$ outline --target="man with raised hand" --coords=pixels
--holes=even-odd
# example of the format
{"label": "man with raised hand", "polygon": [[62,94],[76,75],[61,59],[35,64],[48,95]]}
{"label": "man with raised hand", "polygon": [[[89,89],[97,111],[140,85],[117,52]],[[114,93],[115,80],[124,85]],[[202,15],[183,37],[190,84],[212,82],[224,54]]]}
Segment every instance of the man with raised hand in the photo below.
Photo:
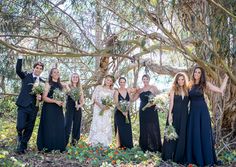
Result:
{"label": "man with raised hand", "polygon": [[41,95],[39,94],[36,95],[32,94],[32,90],[34,82],[40,82],[38,81],[45,82],[40,78],[40,74],[42,73],[44,66],[44,64],[40,62],[35,63],[33,67],[33,71],[29,73],[27,72],[23,72],[22,69],[22,56],[19,56],[16,66],[16,71],[17,75],[21,78],[22,84],[20,93],[16,102],[17,107],[18,105],[17,123],[16,127],[18,135],[17,148],[16,152],[19,154],[24,154],[26,149],[27,149],[27,144],[32,134],[37,114],[39,108],[36,104],[36,99],[41,100]]}

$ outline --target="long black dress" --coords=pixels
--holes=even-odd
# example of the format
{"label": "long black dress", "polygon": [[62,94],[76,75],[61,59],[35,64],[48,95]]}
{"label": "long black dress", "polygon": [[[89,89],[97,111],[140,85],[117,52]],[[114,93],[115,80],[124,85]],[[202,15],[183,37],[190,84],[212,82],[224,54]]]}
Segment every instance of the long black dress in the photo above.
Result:
{"label": "long black dress", "polygon": [[205,101],[203,92],[200,87],[199,85],[194,85],[190,91],[189,93],[190,101],[190,111],[188,120],[187,133],[187,149],[186,153],[187,157],[187,163],[190,164],[195,164],[199,166],[213,165],[217,162],[216,157],[214,146],[213,138],[212,134],[211,121],[207,105]]}
{"label": "long black dress", "polygon": [[[50,103],[44,102],[43,104],[41,117],[39,127],[37,141],[38,151],[44,150],[48,152],[48,151],[57,150],[64,151],[65,149],[65,130],[64,121],[63,108],[54,103]],[[48,93],[47,97],[52,98],[53,93],[54,89],[59,88],[60,90],[60,86],[57,82],[53,82]]]}
{"label": "long black dress", "polygon": [[149,107],[142,111],[142,108],[148,103],[149,97],[152,94],[151,91],[145,91],[140,94],[140,100],[141,100],[139,112],[140,126],[140,133],[139,144],[142,150],[145,151],[150,151],[154,152],[158,151],[161,152],[161,148],[162,148],[160,131],[158,114],[155,108],[155,106]]}
{"label": "long black dress", "polygon": [[[173,117],[173,121],[172,125],[173,125],[175,129],[177,134],[178,134],[178,138],[176,140],[172,140],[168,141],[165,139],[164,140],[162,151],[162,156],[163,160],[171,160],[178,163],[184,164],[186,160],[185,156],[186,142],[186,133],[188,114],[188,106],[189,100],[188,96],[184,96],[183,100],[181,95],[174,95],[174,102],[172,111]],[[167,123],[165,124],[169,125],[168,120],[167,118]]]}
{"label": "long black dress", "polygon": [[[66,110],[65,116],[66,122],[65,128],[66,138],[66,145],[68,144],[71,131],[71,129],[72,123],[73,123],[71,143],[73,146],[80,138],[80,132],[81,122],[82,112],[80,107],[79,110],[76,110],[75,105],[75,101],[69,96],[67,97]],[[79,102],[78,100],[78,104],[80,104]]]}
{"label": "long black dress", "polygon": [[[115,125],[115,134],[119,133],[119,135],[121,147],[130,148],[132,148],[133,147],[132,132],[130,117],[130,115],[128,112],[128,118],[130,123],[128,125],[125,121],[126,117],[123,115],[121,111],[116,108],[115,111],[114,121]],[[119,92],[118,99],[119,101],[124,100],[129,101],[130,99],[128,92],[127,93],[125,99]]]}

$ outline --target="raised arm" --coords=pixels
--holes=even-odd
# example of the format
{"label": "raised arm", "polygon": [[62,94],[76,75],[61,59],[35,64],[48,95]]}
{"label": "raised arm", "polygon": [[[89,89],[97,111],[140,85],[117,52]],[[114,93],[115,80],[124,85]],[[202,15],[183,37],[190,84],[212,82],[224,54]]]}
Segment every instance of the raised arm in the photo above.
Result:
{"label": "raised arm", "polygon": [[223,83],[222,83],[220,88],[216,86],[209,82],[207,82],[207,88],[214,92],[221,93],[223,96],[224,90],[225,90],[228,79],[228,76],[226,75],[223,81]]}
{"label": "raised arm", "polygon": [[22,79],[24,79],[26,75],[26,72],[23,72],[22,69],[22,58],[18,59],[17,58],[16,68],[16,72],[18,76]]}
{"label": "raised arm", "polygon": [[152,92],[156,97],[156,95],[161,93],[157,88],[156,86],[152,86],[151,90],[152,88]]}
{"label": "raised arm", "polygon": [[132,96],[131,97],[130,101],[133,102],[137,100],[138,99],[141,92],[141,89],[139,88],[137,88],[136,93]]}

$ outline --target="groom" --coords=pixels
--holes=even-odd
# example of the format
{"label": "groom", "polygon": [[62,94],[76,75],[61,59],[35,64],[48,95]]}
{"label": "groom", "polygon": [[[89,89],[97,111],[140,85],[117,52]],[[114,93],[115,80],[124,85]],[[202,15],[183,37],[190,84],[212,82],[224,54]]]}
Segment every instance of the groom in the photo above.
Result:
{"label": "groom", "polygon": [[33,85],[36,80],[36,79],[42,82],[45,82],[40,78],[40,74],[42,73],[44,66],[44,64],[40,62],[35,63],[33,67],[33,72],[29,73],[25,72],[22,71],[22,57],[20,56],[17,61],[16,67],[16,71],[17,75],[21,78],[22,82],[22,85],[20,93],[16,102],[17,107],[18,105],[17,123],[16,127],[18,135],[18,141],[17,148],[16,152],[19,154],[24,154],[26,149],[27,149],[27,144],[32,134],[37,114],[38,108],[37,106],[36,108],[36,98],[41,101],[41,95],[32,95],[31,93]]}

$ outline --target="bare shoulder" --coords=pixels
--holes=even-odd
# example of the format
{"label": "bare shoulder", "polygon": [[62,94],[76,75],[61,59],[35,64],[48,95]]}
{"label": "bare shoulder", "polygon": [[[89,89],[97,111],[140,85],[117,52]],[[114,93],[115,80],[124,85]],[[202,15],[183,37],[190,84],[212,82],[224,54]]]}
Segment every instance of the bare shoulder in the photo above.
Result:
{"label": "bare shoulder", "polygon": [[46,82],[45,85],[46,89],[48,87],[50,87],[50,86],[49,82]]}
{"label": "bare shoulder", "polygon": [[156,90],[157,90],[157,87],[154,85],[150,85],[151,87],[151,89]]}
{"label": "bare shoulder", "polygon": [[61,84],[63,88],[67,88],[68,84],[64,82],[61,82]]}
{"label": "bare shoulder", "polygon": [[114,91],[114,95],[118,95],[118,89],[115,89]]}
{"label": "bare shoulder", "polygon": [[132,90],[131,88],[126,88],[126,89],[129,94],[133,91]]}
{"label": "bare shoulder", "polygon": [[174,97],[175,93],[175,92],[172,88],[169,92],[169,97],[171,97],[169,98]]}
{"label": "bare shoulder", "polygon": [[45,91],[49,91],[50,87],[50,85],[47,81],[45,84]]}
{"label": "bare shoulder", "polygon": [[156,86],[155,85],[151,85],[151,86],[150,90],[156,94],[160,93],[160,92]]}

